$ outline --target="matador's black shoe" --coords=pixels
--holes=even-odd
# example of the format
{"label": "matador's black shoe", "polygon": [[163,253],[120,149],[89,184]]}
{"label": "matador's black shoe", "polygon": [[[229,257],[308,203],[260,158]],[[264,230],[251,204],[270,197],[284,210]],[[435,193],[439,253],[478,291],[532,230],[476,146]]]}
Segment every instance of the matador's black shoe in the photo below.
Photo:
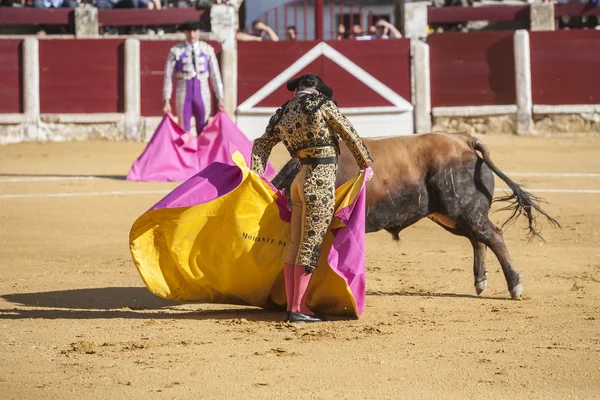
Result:
{"label": "matador's black shoe", "polygon": [[283,323],[284,322],[289,322],[290,318],[290,313],[292,312],[286,311],[284,315]]}
{"label": "matador's black shoe", "polygon": [[326,320],[318,318],[315,314],[315,316],[311,316],[306,314],[295,312],[290,312],[289,315],[289,322],[294,323],[306,323],[323,322]]}

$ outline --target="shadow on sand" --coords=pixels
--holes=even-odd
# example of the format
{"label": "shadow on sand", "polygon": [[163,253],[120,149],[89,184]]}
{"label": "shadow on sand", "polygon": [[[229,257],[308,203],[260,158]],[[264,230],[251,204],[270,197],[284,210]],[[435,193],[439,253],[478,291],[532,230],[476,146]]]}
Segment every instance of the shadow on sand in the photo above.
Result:
{"label": "shadow on sand", "polygon": [[82,289],[48,292],[12,294],[0,296],[5,300],[14,304],[27,307],[35,307],[35,309],[23,309],[17,308],[0,310],[0,320],[13,319],[115,319],[119,318],[130,319],[194,319],[198,320],[213,319],[231,319],[244,318],[250,321],[279,321],[284,313],[278,309],[266,310],[253,307],[242,307],[234,309],[192,311],[173,308],[183,304],[196,304],[200,306],[200,303],[188,303],[171,301],[160,298],[151,293],[144,287],[108,287],[106,288]]}
{"label": "shadow on sand", "polygon": [[[227,320],[244,318],[250,321],[281,321],[283,310],[277,308],[269,309],[241,306],[232,309],[214,310],[201,310],[201,303],[188,303],[171,301],[160,298],[151,293],[144,287],[107,287],[105,288],[79,289],[49,292],[9,294],[0,297],[9,302],[19,306],[30,307],[35,309],[7,308],[0,311],[0,320],[42,319],[185,319],[206,320],[210,319]],[[458,298],[488,300],[511,301],[507,298],[487,297],[466,294],[446,293],[367,291],[367,296],[396,296]],[[199,305],[197,311],[182,310],[174,307],[189,304]],[[355,318],[334,317],[332,320]]]}

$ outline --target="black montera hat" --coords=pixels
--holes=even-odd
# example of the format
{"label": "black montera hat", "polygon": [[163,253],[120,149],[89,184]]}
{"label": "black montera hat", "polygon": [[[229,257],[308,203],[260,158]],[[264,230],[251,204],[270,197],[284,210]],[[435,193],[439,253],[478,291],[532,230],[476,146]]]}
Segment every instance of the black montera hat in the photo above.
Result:
{"label": "black montera hat", "polygon": [[294,92],[299,86],[306,87],[312,87],[327,97],[332,98],[333,96],[333,90],[329,86],[325,84],[321,77],[317,74],[309,73],[288,81],[286,86],[288,91]]}
{"label": "black montera hat", "polygon": [[188,30],[191,31],[196,30],[200,30],[202,29],[202,25],[200,21],[194,20],[188,20],[178,25],[178,30],[180,31],[184,31]]}

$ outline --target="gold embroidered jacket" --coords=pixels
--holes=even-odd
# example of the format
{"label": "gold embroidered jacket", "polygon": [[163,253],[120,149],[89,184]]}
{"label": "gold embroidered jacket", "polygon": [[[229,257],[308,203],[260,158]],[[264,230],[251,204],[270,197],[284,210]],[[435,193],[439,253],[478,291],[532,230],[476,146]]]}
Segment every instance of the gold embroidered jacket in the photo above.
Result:
{"label": "gold embroidered jacket", "polygon": [[[360,168],[364,169],[371,165],[372,161],[368,150],[349,121],[339,110],[334,102],[321,94],[299,94],[293,99],[284,104],[271,119],[263,135],[254,141],[251,160],[251,169],[258,173],[264,173],[267,161],[273,147],[281,141],[293,157],[298,157],[298,152],[302,150],[302,157],[327,157],[339,154],[338,137],[344,141],[356,160]],[[310,147],[333,146],[333,149],[317,149],[311,151]]]}

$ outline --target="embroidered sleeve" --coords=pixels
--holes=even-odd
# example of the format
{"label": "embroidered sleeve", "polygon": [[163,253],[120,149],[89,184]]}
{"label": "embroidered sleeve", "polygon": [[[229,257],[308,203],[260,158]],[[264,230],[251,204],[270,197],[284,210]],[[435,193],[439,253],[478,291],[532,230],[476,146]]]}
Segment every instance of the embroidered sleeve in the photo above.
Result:
{"label": "embroidered sleeve", "polygon": [[224,91],[219,64],[214,50],[211,45],[208,54],[211,84],[213,88],[215,94],[217,98],[224,99]]}
{"label": "embroidered sleeve", "polygon": [[163,100],[170,100],[172,93],[172,82],[174,70],[175,69],[176,57],[174,51],[170,49],[165,66],[165,70],[163,88]]}
{"label": "embroidered sleeve", "polygon": [[276,114],[271,118],[263,136],[254,140],[251,158],[251,169],[258,174],[263,174],[266,168],[267,161],[272,150],[281,140],[275,129],[275,125],[279,118],[280,110],[277,110]]}
{"label": "embroidered sleeve", "polygon": [[367,148],[348,119],[342,114],[332,101],[327,101],[321,108],[324,114],[324,116],[330,128],[342,138],[351,152],[360,168],[364,169],[370,166],[372,162],[370,154]]}

